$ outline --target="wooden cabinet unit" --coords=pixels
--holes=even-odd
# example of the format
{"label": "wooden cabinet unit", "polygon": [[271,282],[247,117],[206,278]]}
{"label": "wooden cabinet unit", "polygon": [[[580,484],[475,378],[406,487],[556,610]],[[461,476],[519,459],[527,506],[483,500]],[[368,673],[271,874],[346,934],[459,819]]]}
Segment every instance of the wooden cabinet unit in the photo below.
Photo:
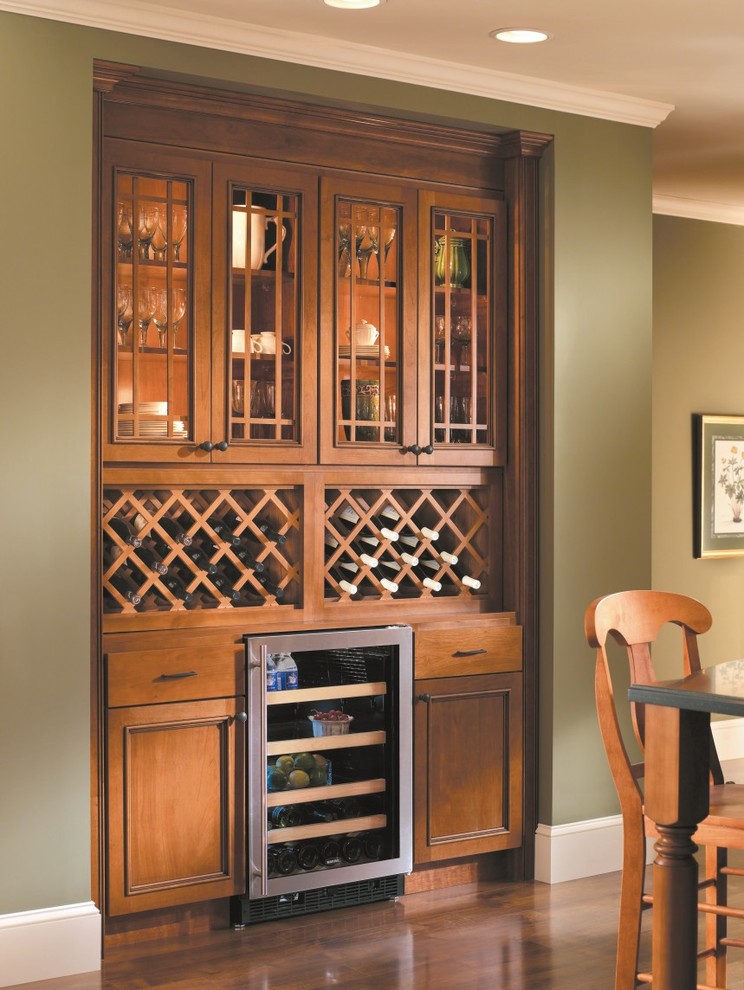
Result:
{"label": "wooden cabinet unit", "polygon": [[418,864],[519,847],[522,843],[523,801],[523,758],[521,630],[515,626],[496,626],[473,630],[461,626],[420,632],[417,636],[415,687],[415,789],[414,860]]}
{"label": "wooden cabinet unit", "polygon": [[174,649],[107,656],[106,762],[107,766],[107,911],[113,916],[236,894],[245,890],[245,742],[246,710],[244,666],[239,650],[205,651]]}
{"label": "wooden cabinet unit", "polygon": [[435,122],[401,122],[370,114],[154,79],[134,68],[96,64],[98,140],[97,372],[100,378],[97,532],[100,643],[95,657],[102,892],[111,932],[117,916],[220,897],[245,889],[244,754],[246,723],[243,635],[403,623],[415,628],[416,865],[509,851],[514,872],[530,875],[534,827],[537,588],[537,296],[538,165],[549,137],[534,134],[470,132]]}

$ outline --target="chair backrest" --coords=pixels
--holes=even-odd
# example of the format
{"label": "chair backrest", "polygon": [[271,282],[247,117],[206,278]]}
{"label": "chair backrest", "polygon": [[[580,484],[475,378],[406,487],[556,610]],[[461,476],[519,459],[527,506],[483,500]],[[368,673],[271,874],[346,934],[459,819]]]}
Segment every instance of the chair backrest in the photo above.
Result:
{"label": "chair backrest", "polygon": [[[637,780],[645,774],[643,764],[632,764],[623,740],[617,713],[606,646],[609,635],[627,649],[631,683],[645,684],[656,682],[651,647],[663,626],[673,624],[681,628],[683,668],[679,672],[679,677],[701,670],[697,641],[697,636],[707,631],[712,623],[711,614],[702,604],[691,598],[673,593],[639,590],[621,592],[598,598],[587,609],[585,616],[585,633],[589,646],[596,648],[595,692],[600,729],[624,816],[629,812],[638,810],[643,800]],[[644,705],[629,703],[635,734],[642,751],[644,743]],[[722,774],[711,736],[711,772],[715,783],[722,783]]]}

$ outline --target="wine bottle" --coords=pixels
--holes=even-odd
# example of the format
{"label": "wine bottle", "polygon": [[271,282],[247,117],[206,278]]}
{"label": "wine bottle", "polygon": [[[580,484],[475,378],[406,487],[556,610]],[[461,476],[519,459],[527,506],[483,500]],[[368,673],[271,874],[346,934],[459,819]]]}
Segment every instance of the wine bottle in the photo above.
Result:
{"label": "wine bottle", "polygon": [[286,541],[287,537],[273,528],[269,521],[264,518],[259,517],[255,517],[253,522],[266,538],[274,542],[279,545],[283,545]]}
{"label": "wine bottle", "polygon": [[341,589],[350,595],[355,595],[358,591],[358,586],[348,579],[356,574],[358,567],[351,562],[341,560],[329,568],[329,572],[336,581]]}
{"label": "wine bottle", "polygon": [[184,546],[190,546],[193,539],[191,535],[187,534],[177,521],[169,517],[162,517],[157,523],[168,535],[179,543]]}
{"label": "wine bottle", "polygon": [[310,822],[322,822],[327,823],[335,821],[341,816],[338,812],[330,803],[326,802],[321,804],[311,805],[307,808],[308,814],[308,818]]}
{"label": "wine bottle", "polygon": [[382,857],[383,843],[383,837],[378,833],[372,832],[370,833],[365,833],[362,837],[363,852],[366,859],[371,860],[378,860]]}
{"label": "wine bottle", "polygon": [[140,546],[135,551],[138,558],[149,568],[162,576],[168,574],[168,568],[153,550],[148,547]]}
{"label": "wine bottle", "polygon": [[212,516],[207,519],[208,524],[221,542],[230,544],[237,547],[240,543],[240,537],[236,536],[233,531],[221,517]]}
{"label": "wine bottle", "polygon": [[420,554],[420,560],[433,561],[440,568],[442,561],[450,565],[456,565],[459,559],[457,555],[448,552],[444,550],[438,550],[436,555],[424,547]]}
{"label": "wine bottle", "polygon": [[359,817],[365,812],[361,803],[356,797],[342,798],[333,799],[327,803],[337,814],[337,818],[354,818]]}
{"label": "wine bottle", "polygon": [[250,552],[244,547],[234,548],[233,552],[234,556],[238,558],[244,566],[252,570],[257,573],[262,573],[265,569],[264,563],[256,560]]}
{"label": "wine bottle", "polygon": [[299,807],[295,805],[286,805],[272,808],[269,810],[268,819],[272,826],[276,828],[296,827],[303,824],[304,817]]}
{"label": "wine bottle", "polygon": [[127,600],[134,606],[140,604],[141,600],[141,596],[134,591],[125,573],[120,568],[108,577],[108,583],[114,588]]}
{"label": "wine bottle", "polygon": [[338,864],[341,859],[341,851],[339,842],[333,838],[328,838],[319,843],[318,849],[320,860],[324,866],[333,866]]}
{"label": "wine bottle", "polygon": [[217,566],[208,561],[212,551],[208,553],[203,546],[193,543],[184,547],[183,553],[197,566],[195,567],[208,574],[215,574],[218,570]]}
{"label": "wine bottle", "polygon": [[235,601],[239,600],[241,596],[241,592],[234,588],[225,575],[218,571],[217,573],[209,575],[209,580],[221,593],[225,597]]}
{"label": "wine bottle", "polygon": [[267,855],[267,870],[269,876],[274,876],[279,872],[278,867],[278,850],[273,847],[269,847]]}
{"label": "wine bottle", "polygon": [[314,869],[318,864],[320,860],[320,853],[314,842],[304,842],[296,844],[285,846],[292,851],[296,859],[297,864],[302,870],[309,871]]}
{"label": "wine bottle", "polygon": [[[352,531],[358,526],[361,520],[359,515],[349,506],[345,506],[338,514],[336,518],[347,531]],[[387,526],[385,520],[378,516],[372,518],[372,522],[374,523],[382,537],[390,541],[397,541],[399,535]],[[379,544],[379,540],[374,533],[370,533],[366,528],[363,528],[356,538],[361,540],[366,533],[367,539],[371,539]]]}
{"label": "wine bottle", "polygon": [[399,539],[399,535],[392,527],[396,525],[400,520],[400,516],[392,507],[385,506],[376,514],[371,517],[371,521],[377,528],[383,537],[395,543]]}
{"label": "wine bottle", "polygon": [[462,584],[473,590],[478,590],[481,586],[481,581],[472,577],[464,572],[461,568],[450,567],[451,570]]}
{"label": "wine bottle", "polygon": [[157,555],[161,558],[165,557],[172,552],[172,546],[165,541],[159,538],[157,534],[151,532],[149,539],[153,549]]}
{"label": "wine bottle", "polygon": [[386,590],[393,594],[397,593],[399,589],[399,584],[385,577],[381,577],[377,579],[380,585]]}
{"label": "wine bottle", "polygon": [[442,590],[442,584],[434,576],[441,570],[441,566],[435,559],[422,558],[414,569],[414,571],[424,587],[426,587],[433,591],[438,592]]}
{"label": "wine bottle", "polygon": [[171,575],[167,575],[160,578],[160,583],[170,590],[173,595],[179,598],[185,603],[190,603],[193,599],[192,593],[188,592],[182,583],[175,577]]}
{"label": "wine bottle", "polygon": [[[360,560],[370,568],[374,568],[378,566],[378,560],[367,552],[371,545],[360,540],[353,540],[349,544]],[[326,548],[331,551],[336,551],[339,547],[339,542],[327,532],[324,538]]]}
{"label": "wine bottle", "polygon": [[268,593],[279,599],[284,596],[284,589],[276,584],[264,573],[256,573],[255,575],[256,579],[265,589]]}
{"label": "wine bottle", "polygon": [[361,840],[355,835],[347,835],[341,839],[340,845],[341,851],[341,855],[344,861],[351,864],[358,862],[361,857],[363,852],[363,848]]}
{"label": "wine bottle", "polygon": [[280,875],[287,876],[293,873],[297,868],[297,860],[293,850],[290,846],[283,845],[277,849],[276,862],[276,870]]}
{"label": "wine bottle", "polygon": [[106,525],[123,540],[134,548],[138,548],[142,546],[142,541],[133,528],[127,521],[118,517],[113,517]]}

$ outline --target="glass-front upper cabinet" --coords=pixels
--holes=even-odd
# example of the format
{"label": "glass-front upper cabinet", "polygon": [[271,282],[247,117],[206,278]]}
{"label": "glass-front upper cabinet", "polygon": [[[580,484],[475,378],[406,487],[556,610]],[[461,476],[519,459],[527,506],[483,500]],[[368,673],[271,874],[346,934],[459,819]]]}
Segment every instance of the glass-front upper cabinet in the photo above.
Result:
{"label": "glass-front upper cabinet", "polygon": [[208,276],[208,267],[199,274],[195,259],[200,251],[209,251],[209,224],[205,229],[207,241],[197,249],[197,230],[209,215],[199,211],[208,207],[209,173],[200,162],[124,145],[112,153],[106,173],[112,182],[104,191],[104,247],[113,264],[103,266],[103,332],[108,372],[103,378],[108,420],[104,434],[106,460],[176,460],[197,452],[196,440],[200,430],[207,430],[208,408],[203,400],[200,407],[198,397],[209,382],[208,353],[199,337],[209,327],[209,312],[199,306]]}
{"label": "glass-front upper cabinet", "polygon": [[504,202],[465,197],[423,195],[427,237],[421,248],[427,257],[429,270],[427,340],[421,340],[421,361],[428,360],[430,389],[419,418],[428,417],[428,428],[421,431],[433,449],[428,461],[435,464],[459,464],[490,465],[504,463],[505,408],[507,381],[505,334],[507,313],[505,251],[506,228]]}
{"label": "glass-front upper cabinet", "polygon": [[415,396],[417,376],[415,334],[415,192],[373,182],[327,182],[322,192],[321,281],[321,459],[327,463],[401,463],[404,445],[412,443],[415,432]]}
{"label": "glass-front upper cabinet", "polygon": [[303,272],[315,272],[317,229],[317,179],[297,171],[267,169],[265,165],[218,163],[215,170],[216,205],[214,238],[222,237],[223,246],[215,255],[215,286],[226,286],[226,293],[215,292],[214,369],[224,369],[225,390],[222,404],[214,410],[214,418],[228,441],[225,460],[275,463],[315,461],[317,448],[315,404],[315,328],[317,297],[313,278],[303,278]]}

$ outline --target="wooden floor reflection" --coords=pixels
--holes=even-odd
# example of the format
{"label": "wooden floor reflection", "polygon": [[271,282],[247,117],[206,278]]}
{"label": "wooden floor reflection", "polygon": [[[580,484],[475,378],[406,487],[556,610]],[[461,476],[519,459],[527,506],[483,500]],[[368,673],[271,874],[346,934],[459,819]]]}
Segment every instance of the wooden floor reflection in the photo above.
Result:
{"label": "wooden floor reflection", "polygon": [[240,931],[227,930],[113,950],[105,959],[101,973],[23,985],[26,990],[248,990],[493,990],[610,990],[613,980],[619,874],[608,875],[554,885],[530,883],[487,883],[409,895],[398,900],[257,925]]}

